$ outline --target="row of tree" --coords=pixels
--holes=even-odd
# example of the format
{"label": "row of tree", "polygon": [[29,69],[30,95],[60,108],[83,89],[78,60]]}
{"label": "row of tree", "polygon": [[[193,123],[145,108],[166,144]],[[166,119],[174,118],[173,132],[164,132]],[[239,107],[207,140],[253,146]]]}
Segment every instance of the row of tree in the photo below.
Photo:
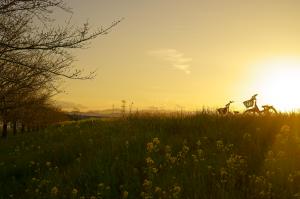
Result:
{"label": "row of tree", "polygon": [[85,74],[73,64],[74,58],[70,50],[84,47],[89,41],[101,35],[106,34],[121,21],[116,21],[106,28],[101,28],[92,32],[87,23],[78,27],[68,22],[62,25],[56,24],[53,15],[58,8],[67,12],[71,12],[71,9],[66,6],[64,0],[1,0],[0,3],[0,117],[2,121],[2,137],[7,137],[7,126],[9,122],[13,123],[14,130],[18,121],[27,126],[47,125],[58,120],[60,112],[49,103],[52,96],[59,93],[59,82],[61,78],[82,79],[91,79],[94,75],[94,71]]}

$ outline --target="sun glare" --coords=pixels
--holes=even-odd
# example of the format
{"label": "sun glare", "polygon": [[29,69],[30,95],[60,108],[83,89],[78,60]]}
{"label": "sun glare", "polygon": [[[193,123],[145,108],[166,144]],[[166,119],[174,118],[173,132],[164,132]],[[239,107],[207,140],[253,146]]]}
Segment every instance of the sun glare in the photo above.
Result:
{"label": "sun glare", "polygon": [[274,105],[278,110],[283,111],[297,111],[300,107],[300,93],[297,89],[298,86],[300,86],[300,60],[290,59],[276,59],[260,65],[260,71],[263,71],[259,76],[257,83],[258,92],[261,96],[261,103]]}

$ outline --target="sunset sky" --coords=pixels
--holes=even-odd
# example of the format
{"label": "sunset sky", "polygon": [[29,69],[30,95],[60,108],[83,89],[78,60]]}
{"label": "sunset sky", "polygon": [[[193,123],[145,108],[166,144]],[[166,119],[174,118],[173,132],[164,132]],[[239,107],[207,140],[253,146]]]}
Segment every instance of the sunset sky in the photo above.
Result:
{"label": "sunset sky", "polygon": [[[113,21],[121,18],[125,18],[114,30],[107,35],[93,40],[87,49],[74,51],[78,60],[75,64],[89,71],[97,70],[97,76],[94,80],[82,81],[66,80],[62,87],[67,92],[56,97],[60,101],[75,105],[82,109],[101,109],[121,106],[121,100],[134,103],[134,108],[142,109],[152,106],[168,109],[178,109],[193,110],[205,107],[217,107],[222,106],[230,100],[236,101],[232,108],[237,109],[242,108],[242,101],[247,100],[252,94],[259,93],[258,100],[259,105],[270,103],[280,110],[292,110],[300,107],[300,93],[298,89],[300,81],[300,0],[253,0],[249,1],[233,0],[122,0],[69,0],[69,5],[74,11],[72,18],[74,24],[81,24],[87,21],[95,28],[108,25]],[[70,16],[67,14],[60,14],[62,19]]]}

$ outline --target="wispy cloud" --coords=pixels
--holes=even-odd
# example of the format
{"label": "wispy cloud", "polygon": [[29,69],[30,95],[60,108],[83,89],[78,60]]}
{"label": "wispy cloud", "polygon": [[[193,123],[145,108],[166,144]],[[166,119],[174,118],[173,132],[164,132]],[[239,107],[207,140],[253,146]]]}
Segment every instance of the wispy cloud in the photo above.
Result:
{"label": "wispy cloud", "polygon": [[190,72],[190,63],[192,60],[191,58],[185,57],[185,55],[175,49],[159,49],[157,50],[152,50],[148,52],[149,55],[154,56],[169,62],[174,68],[184,71],[187,74],[191,73]]}

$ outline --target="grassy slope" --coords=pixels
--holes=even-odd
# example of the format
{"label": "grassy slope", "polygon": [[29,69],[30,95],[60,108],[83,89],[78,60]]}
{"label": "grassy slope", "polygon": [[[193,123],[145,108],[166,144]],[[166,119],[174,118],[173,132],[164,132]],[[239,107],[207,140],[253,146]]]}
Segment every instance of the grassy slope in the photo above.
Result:
{"label": "grassy slope", "polygon": [[293,198],[300,190],[300,142],[298,137],[300,128],[300,115],[280,115],[275,117],[267,116],[263,117],[235,116],[222,117],[204,113],[196,115],[180,116],[146,115],[134,116],[124,119],[101,121],[88,121],[50,128],[42,132],[37,132],[21,135],[0,141],[0,198],[79,198],[80,196],[102,198],[250,198]]}

